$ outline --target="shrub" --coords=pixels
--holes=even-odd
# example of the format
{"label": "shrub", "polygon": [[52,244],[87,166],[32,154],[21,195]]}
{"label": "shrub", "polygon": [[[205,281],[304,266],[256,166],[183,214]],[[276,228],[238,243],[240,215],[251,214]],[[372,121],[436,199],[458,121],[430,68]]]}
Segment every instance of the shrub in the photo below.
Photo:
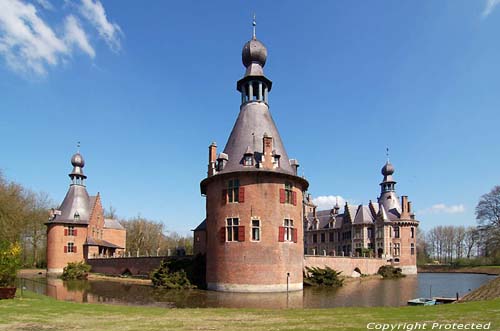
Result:
{"label": "shrub", "polygon": [[400,268],[394,267],[390,265],[385,265],[380,267],[377,273],[380,275],[382,275],[383,278],[396,278],[405,277],[404,273],[403,275],[402,273],[402,269]]}
{"label": "shrub", "polygon": [[186,272],[182,269],[174,271],[169,268],[169,262],[163,260],[158,268],[152,271],[150,277],[155,288],[172,289],[187,289],[196,288],[191,283],[188,278]]}
{"label": "shrub", "polygon": [[0,287],[14,287],[16,278],[17,271],[21,265],[21,246],[17,243],[10,243],[6,241],[0,241]]}
{"label": "shrub", "polygon": [[87,279],[88,275],[89,271],[90,273],[91,266],[82,261],[80,262],[69,262],[65,268],[63,269],[63,273],[60,277],[64,280],[74,280],[79,279],[77,280]]}
{"label": "shrub", "polygon": [[338,272],[332,269],[325,265],[325,268],[313,267],[306,267],[306,271],[304,274],[304,284],[312,286],[320,286],[339,287],[343,285],[343,280],[340,276],[341,272]]}

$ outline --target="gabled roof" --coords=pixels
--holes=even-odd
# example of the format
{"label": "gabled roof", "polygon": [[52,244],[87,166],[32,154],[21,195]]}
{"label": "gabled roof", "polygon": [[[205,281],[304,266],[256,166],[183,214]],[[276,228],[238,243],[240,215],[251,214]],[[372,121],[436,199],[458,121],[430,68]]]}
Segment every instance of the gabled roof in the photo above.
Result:
{"label": "gabled roof", "polygon": [[104,218],[104,228],[111,229],[121,230],[125,230],[125,228],[115,219]]}
{"label": "gabled roof", "polygon": [[206,231],[206,219],[205,219],[193,230],[191,231]]}
{"label": "gabled roof", "polygon": [[356,215],[353,222],[355,224],[369,224],[373,223],[374,220],[371,212],[369,206],[367,206],[359,205],[357,211]]}

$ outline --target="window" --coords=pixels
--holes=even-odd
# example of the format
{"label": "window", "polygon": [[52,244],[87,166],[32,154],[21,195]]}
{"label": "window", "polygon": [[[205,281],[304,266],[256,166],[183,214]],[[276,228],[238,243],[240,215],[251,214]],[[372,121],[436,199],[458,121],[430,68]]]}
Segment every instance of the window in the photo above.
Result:
{"label": "window", "polygon": [[228,199],[229,203],[238,202],[239,202],[239,179],[233,179],[228,181]]}
{"label": "window", "polygon": [[68,227],[64,229],[64,235],[67,236],[76,236],[77,234],[77,230],[73,227],[75,226],[68,226]]}
{"label": "window", "polygon": [[367,234],[368,238],[372,238],[373,236],[373,230],[372,228],[368,228],[367,230]]}
{"label": "window", "polygon": [[317,243],[317,234],[313,234],[313,243]]}
{"label": "window", "polygon": [[273,155],[273,164],[277,167],[281,166],[280,165],[280,156],[278,155]]}
{"label": "window", "polygon": [[239,237],[239,219],[237,218],[228,218],[226,221],[226,235],[227,241],[231,242],[232,241],[238,241]]}
{"label": "window", "polygon": [[284,240],[287,241],[293,241],[293,230],[294,232],[293,224],[293,220],[289,219],[285,219],[284,222],[284,230],[285,228],[284,236]]}
{"label": "window", "polygon": [[415,247],[413,243],[411,243],[411,255],[415,255]]}
{"label": "window", "polygon": [[293,191],[293,187],[292,183],[288,182],[285,182],[285,187],[280,189],[280,203],[285,203],[290,204],[297,205],[297,195],[295,191]]}
{"label": "window", "polygon": [[400,256],[400,245],[399,243],[395,243],[394,246],[394,256]]}
{"label": "window", "polygon": [[324,243],[325,241],[325,233],[321,233],[321,242]]}
{"label": "window", "polygon": [[329,234],[329,242],[333,242],[334,240],[334,234],[335,233],[331,232]]}
{"label": "window", "polygon": [[413,227],[410,228],[411,234],[411,238],[414,238],[415,236],[415,228]]}
{"label": "window", "polygon": [[355,232],[355,239],[361,239],[361,231],[360,229],[356,229]]}
{"label": "window", "polygon": [[285,185],[285,203],[287,203],[292,204],[293,202],[292,198],[293,192],[293,187],[291,183],[290,182],[286,182]]}
{"label": "window", "polygon": [[76,254],[76,248],[74,244],[75,243],[70,242],[68,244],[67,242],[66,250],[68,253],[72,253],[75,252]]}
{"label": "window", "polygon": [[260,220],[252,220],[252,240],[255,241],[260,241]]}
{"label": "window", "polygon": [[396,238],[400,238],[400,228],[397,226],[395,226],[394,229],[394,237]]}
{"label": "window", "polygon": [[252,166],[253,164],[253,159],[252,155],[245,155],[244,158],[244,165],[247,166]]}

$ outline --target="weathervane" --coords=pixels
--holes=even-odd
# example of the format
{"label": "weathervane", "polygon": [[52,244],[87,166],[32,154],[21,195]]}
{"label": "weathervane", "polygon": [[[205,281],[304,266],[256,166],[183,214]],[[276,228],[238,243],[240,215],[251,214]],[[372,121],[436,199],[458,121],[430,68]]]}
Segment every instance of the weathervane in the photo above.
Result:
{"label": "weathervane", "polygon": [[256,16],[254,12],[253,16],[253,20],[252,24],[253,28],[253,39],[256,39]]}

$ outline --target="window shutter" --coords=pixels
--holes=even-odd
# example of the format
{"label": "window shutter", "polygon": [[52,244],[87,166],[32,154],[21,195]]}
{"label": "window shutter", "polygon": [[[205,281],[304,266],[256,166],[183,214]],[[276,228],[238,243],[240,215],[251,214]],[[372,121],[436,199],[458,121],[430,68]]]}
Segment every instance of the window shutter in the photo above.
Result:
{"label": "window shutter", "polygon": [[73,232],[74,236],[77,236],[77,229],[74,229]]}
{"label": "window shutter", "polygon": [[68,236],[68,230],[66,227],[64,230],[64,236]]}
{"label": "window shutter", "polygon": [[286,199],[285,189],[281,188],[280,191],[280,203],[285,203]]}
{"label": "window shutter", "polygon": [[278,241],[280,242],[284,242],[285,228],[282,226],[280,226],[279,229],[279,236]]}
{"label": "window shutter", "polygon": [[73,252],[76,253],[77,253],[77,246],[75,246],[77,245],[73,246]]}
{"label": "window shutter", "polygon": [[225,243],[226,241],[226,227],[221,227],[219,231],[219,238],[221,243]]}
{"label": "window shutter", "polygon": [[243,203],[245,199],[245,188],[243,187],[239,187],[239,201],[237,202],[242,203]]}
{"label": "window shutter", "polygon": [[222,192],[222,201],[221,199],[222,204],[226,204],[227,202],[227,196],[228,192],[227,189],[223,189]]}
{"label": "window shutter", "polygon": [[67,253],[67,246],[64,246],[64,253]]}
{"label": "window shutter", "polygon": [[297,241],[298,233],[298,229],[294,228],[292,230],[293,242],[296,243],[297,243],[298,239]]}
{"label": "window shutter", "polygon": [[292,201],[294,206],[298,205],[297,204],[297,195],[296,191],[292,191]]}
{"label": "window shutter", "polygon": [[238,226],[238,241],[240,242],[244,242],[245,240],[245,226]]}

